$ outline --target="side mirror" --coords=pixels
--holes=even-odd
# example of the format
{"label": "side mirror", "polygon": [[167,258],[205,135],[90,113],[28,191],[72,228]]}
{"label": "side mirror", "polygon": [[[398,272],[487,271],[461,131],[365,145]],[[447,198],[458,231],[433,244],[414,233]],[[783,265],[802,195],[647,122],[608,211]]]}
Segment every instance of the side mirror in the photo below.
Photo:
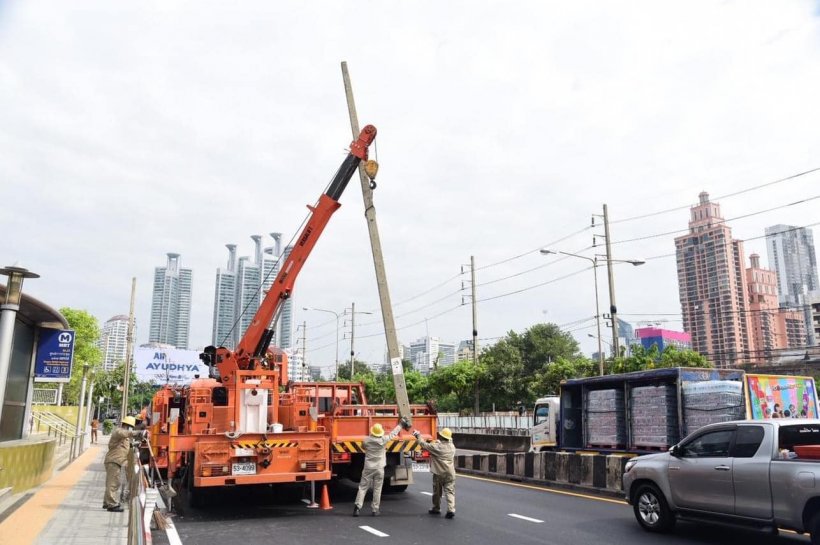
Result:
{"label": "side mirror", "polygon": [[669,454],[674,457],[679,457],[680,453],[680,447],[677,445],[673,445],[673,446],[669,448]]}

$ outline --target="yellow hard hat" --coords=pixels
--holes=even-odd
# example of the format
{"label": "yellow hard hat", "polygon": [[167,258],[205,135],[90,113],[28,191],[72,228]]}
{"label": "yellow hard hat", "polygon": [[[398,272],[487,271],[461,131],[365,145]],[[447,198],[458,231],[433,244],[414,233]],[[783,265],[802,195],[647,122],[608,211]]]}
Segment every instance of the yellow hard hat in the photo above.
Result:
{"label": "yellow hard hat", "polygon": [[440,430],[438,430],[438,434],[443,438],[449,441],[453,440],[452,439],[452,433],[450,429],[445,427]]}
{"label": "yellow hard hat", "polygon": [[136,424],[135,418],[132,416],[125,416],[121,421],[122,424],[128,425],[132,427],[134,427]]}
{"label": "yellow hard hat", "polygon": [[382,437],[384,434],[384,430],[381,424],[377,423],[372,426],[370,430],[370,434],[375,437]]}

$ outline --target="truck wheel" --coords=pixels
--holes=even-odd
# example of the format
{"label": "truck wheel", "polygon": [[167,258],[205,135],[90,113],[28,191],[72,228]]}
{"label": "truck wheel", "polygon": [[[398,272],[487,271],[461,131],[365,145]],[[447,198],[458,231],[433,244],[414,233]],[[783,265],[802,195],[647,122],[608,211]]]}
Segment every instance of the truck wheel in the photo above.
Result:
{"label": "truck wheel", "polygon": [[194,486],[194,456],[192,455],[188,466],[186,466],[184,479],[186,500],[187,507],[196,508],[202,507],[205,502],[205,491]]}
{"label": "truck wheel", "polygon": [[820,513],[817,513],[810,519],[809,524],[807,529],[810,533],[812,545],[820,545]]}
{"label": "truck wheel", "polygon": [[634,513],[639,524],[646,530],[652,532],[668,532],[675,526],[675,518],[670,510],[666,501],[662,493],[658,490],[656,486],[649,484],[644,484],[639,487],[634,496],[633,507]]}
{"label": "truck wheel", "polygon": [[401,493],[406,491],[409,485],[384,485],[384,491],[388,494],[394,494]]}

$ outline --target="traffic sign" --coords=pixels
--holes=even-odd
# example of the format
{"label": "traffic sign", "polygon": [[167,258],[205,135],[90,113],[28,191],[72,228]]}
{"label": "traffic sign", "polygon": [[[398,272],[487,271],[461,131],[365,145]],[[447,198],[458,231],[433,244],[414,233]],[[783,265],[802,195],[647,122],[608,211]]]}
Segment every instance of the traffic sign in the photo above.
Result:
{"label": "traffic sign", "polygon": [[73,330],[41,329],[39,337],[35,362],[35,382],[62,382],[66,383],[70,381],[73,357],[75,333]]}

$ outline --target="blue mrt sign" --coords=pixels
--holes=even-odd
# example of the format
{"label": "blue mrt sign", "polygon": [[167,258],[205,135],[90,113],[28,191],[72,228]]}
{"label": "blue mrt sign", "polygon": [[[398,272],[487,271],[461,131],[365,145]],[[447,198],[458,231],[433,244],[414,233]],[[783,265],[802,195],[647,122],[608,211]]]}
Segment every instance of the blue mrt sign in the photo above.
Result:
{"label": "blue mrt sign", "polygon": [[41,329],[37,349],[35,364],[35,382],[69,382],[71,374],[74,346],[75,333],[73,330]]}

